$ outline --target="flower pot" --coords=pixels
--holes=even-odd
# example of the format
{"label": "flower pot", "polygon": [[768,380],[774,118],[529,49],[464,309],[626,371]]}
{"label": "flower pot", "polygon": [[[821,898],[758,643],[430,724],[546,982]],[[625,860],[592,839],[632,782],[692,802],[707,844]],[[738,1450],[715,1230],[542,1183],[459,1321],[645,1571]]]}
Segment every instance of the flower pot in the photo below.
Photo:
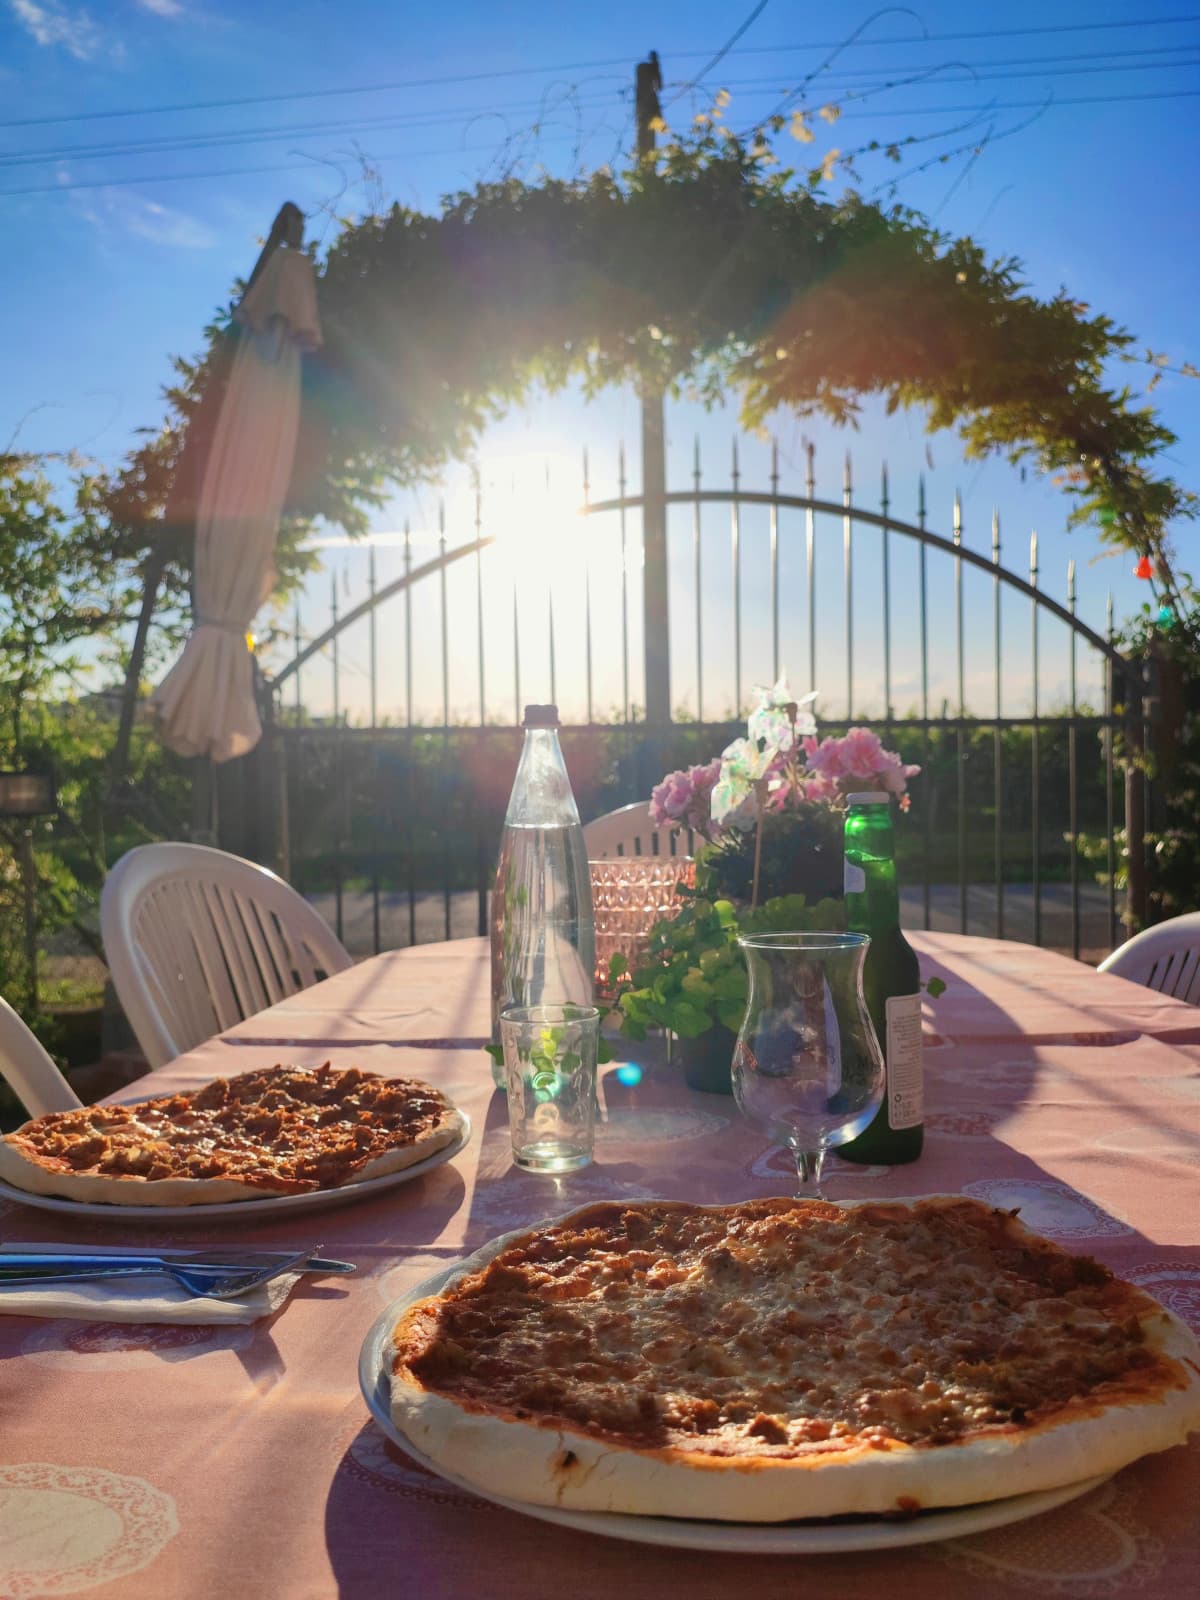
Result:
{"label": "flower pot", "polygon": [[683,1065],[685,1081],[691,1088],[706,1092],[732,1094],[731,1066],[736,1037],[732,1031],[718,1024],[705,1033],[694,1038],[673,1040],[673,1053]]}

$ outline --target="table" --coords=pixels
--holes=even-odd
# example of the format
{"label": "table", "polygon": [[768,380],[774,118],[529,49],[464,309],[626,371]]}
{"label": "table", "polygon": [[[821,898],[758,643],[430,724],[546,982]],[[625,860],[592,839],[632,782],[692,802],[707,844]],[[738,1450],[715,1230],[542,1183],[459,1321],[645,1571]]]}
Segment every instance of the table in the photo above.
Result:
{"label": "table", "polygon": [[[158,1071],[144,1088],[165,1089],[284,1060],[313,1066],[325,1059],[433,1079],[471,1112],[477,1136],[455,1161],[391,1195],[295,1223],[237,1227],[246,1243],[314,1244],[360,1263],[357,1278],[307,1284],[272,1321],[229,1330],[0,1319],[0,1596],[77,1593],[201,1600],[214,1596],[370,1600],[381,1596],[737,1596],[749,1583],[760,1600],[807,1591],[852,1600],[889,1594],[1086,1597],[1131,1592],[1165,1598],[1192,1592],[1200,1562],[1200,1442],[1136,1464],[1079,1502],[1022,1525],[911,1551],[803,1559],[676,1553],[566,1532],[487,1505],[414,1468],[369,1422],[355,1382],[358,1347],[381,1308],[419,1280],[498,1233],[593,1198],[647,1194],[715,1201],[790,1191],[788,1164],[740,1120],[729,1098],[695,1093],[643,1053],[640,1084],[605,1073],[596,1165],[560,1180],[520,1173],[510,1165],[505,1111],[480,1048],[488,1020],[486,944],[475,939],[381,955],[289,1000]],[[829,1194],[842,1197],[957,1191],[1016,1206],[1035,1229],[1111,1264],[1200,1328],[1200,1012],[1027,945],[914,934],[926,977],[937,971],[949,987],[927,1011],[927,1153],[914,1167],[864,1170],[830,1161]],[[0,1212],[3,1238],[105,1240],[119,1235],[105,1224],[74,1225],[14,1204]],[[229,1235],[203,1222],[175,1232],[200,1245]],[[152,1243],[172,1235],[124,1227],[126,1243]]]}

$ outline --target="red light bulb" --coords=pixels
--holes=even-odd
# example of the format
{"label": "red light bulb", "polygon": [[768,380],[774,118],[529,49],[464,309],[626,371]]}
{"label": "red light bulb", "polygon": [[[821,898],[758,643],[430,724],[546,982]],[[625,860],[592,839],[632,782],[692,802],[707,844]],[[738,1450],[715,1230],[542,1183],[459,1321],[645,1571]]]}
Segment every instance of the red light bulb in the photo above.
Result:
{"label": "red light bulb", "polygon": [[1153,576],[1154,568],[1153,563],[1149,555],[1143,555],[1136,564],[1133,570],[1134,576],[1140,579],[1147,580]]}

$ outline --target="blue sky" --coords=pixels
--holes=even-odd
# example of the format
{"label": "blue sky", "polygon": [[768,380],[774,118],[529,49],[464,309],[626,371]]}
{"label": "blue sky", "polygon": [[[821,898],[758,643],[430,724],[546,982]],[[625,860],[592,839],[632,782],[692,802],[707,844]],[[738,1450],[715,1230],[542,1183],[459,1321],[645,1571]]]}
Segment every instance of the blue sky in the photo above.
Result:
{"label": "blue sky", "polygon": [[[196,350],[202,326],[236,274],[246,272],[279,203],[294,198],[319,239],[363,207],[358,151],[378,167],[383,198],[425,208],[517,155],[528,174],[600,165],[629,144],[633,62],[656,47],[682,123],[720,86],[732,92],[735,124],[751,123],[864,22],[868,27],[811,85],[809,103],[840,102],[845,115],[812,150],[972,126],[921,151],[951,150],[991,128],[986,149],[904,177],[897,196],[998,253],[1020,257],[1037,292],[1065,286],[1177,361],[1200,358],[1195,178],[1200,152],[1200,16],[1182,3],[1008,3],[971,7],[935,0],[910,8],[824,10],[771,0],[698,90],[684,88],[755,9],[751,1],[556,6],[468,1],[446,8],[345,0],[95,0],[0,0],[0,202],[9,246],[0,265],[0,438],[31,450],[79,450],[111,463],[158,417],[170,353]],[[992,505],[1000,506],[1006,561],[1024,567],[1031,528],[1040,531],[1042,583],[1061,597],[1068,558],[1077,559],[1080,613],[1099,626],[1110,587],[1120,618],[1144,597],[1124,558],[1101,561],[1091,533],[1065,534],[1062,497],[999,463],[965,466],[951,437],[926,438],[919,416],[885,420],[869,407],[856,437],[782,417],[778,430],[784,486],[801,486],[804,435],[817,441],[820,490],[836,500],[847,443],[868,505],[886,454],[896,516],[913,515],[918,470],[928,473],[931,526],[948,532],[953,491],[962,490],[966,543],[988,550]],[[587,408],[572,396],[541,402],[499,424],[484,444],[483,467],[519,530],[539,520],[530,459],[549,453],[565,505],[583,440],[591,445],[594,497],[615,491],[616,446],[624,436],[637,478],[637,403],[616,393]],[[705,518],[705,711],[711,715],[732,703],[727,517]],[[620,700],[615,528],[596,529],[591,553],[600,707]],[[820,526],[822,702],[832,715],[844,704],[845,665],[839,618],[841,531]],[[878,709],[878,553],[863,534],[856,552],[856,709]],[[686,487],[697,433],[709,484],[724,477],[735,420],[676,406],[669,415],[671,483]],[[744,686],[771,668],[765,617],[765,523],[744,518]],[[582,569],[560,571],[553,594],[559,697],[578,714],[582,701]],[[1169,465],[1181,481],[1200,489],[1200,383],[1167,375],[1152,399],[1181,440]],[[488,569],[489,713],[503,715],[512,702],[510,564]],[[549,693],[545,586],[537,563],[518,562],[525,697]],[[672,532],[679,610],[673,638],[675,700],[696,709],[689,517]],[[300,608],[306,635],[323,627],[334,580],[344,609],[365,593],[368,553],[331,547]],[[454,713],[477,712],[473,571],[452,580]],[[968,582],[967,698],[979,711],[991,707],[991,594],[984,580]],[[808,674],[796,522],[784,524],[784,654],[800,687]],[[912,552],[896,543],[895,704],[914,701]],[[1006,604],[1004,711],[1016,712],[1030,697],[1028,613]],[[417,709],[431,715],[440,699],[435,606],[417,607]],[[436,524],[436,496],[400,496],[378,519],[384,536],[410,520],[421,538]],[[397,612],[382,632],[382,711],[401,707]],[[365,632],[345,640],[343,703],[365,705]],[[1066,693],[1066,640],[1046,629],[1043,698]],[[932,599],[943,645],[950,620],[950,573],[932,562]],[[765,487],[766,448],[744,446],[743,484]],[[304,698],[321,710],[331,689],[325,664],[305,675]],[[954,690],[954,662],[943,648],[935,667],[935,697]],[[399,553],[385,538],[374,552],[381,582],[398,570]],[[639,645],[636,572],[630,575],[635,680]],[[451,527],[460,527],[461,486],[448,485]],[[867,190],[894,174],[864,163]],[[1080,657],[1082,692],[1092,693],[1096,676]],[[1186,558],[1197,535],[1183,527],[1176,540]],[[883,84],[920,73],[923,81],[885,91]]]}

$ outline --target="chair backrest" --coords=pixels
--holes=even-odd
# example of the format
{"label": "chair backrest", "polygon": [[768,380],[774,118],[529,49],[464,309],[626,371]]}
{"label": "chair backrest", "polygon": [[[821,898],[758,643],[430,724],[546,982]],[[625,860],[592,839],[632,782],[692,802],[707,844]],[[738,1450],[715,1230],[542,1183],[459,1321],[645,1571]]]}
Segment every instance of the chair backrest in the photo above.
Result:
{"label": "chair backrest", "polygon": [[1127,941],[1100,964],[1099,971],[1112,973],[1192,1004],[1200,1004],[1200,912],[1190,912],[1147,929]]}
{"label": "chair backrest", "polygon": [[20,1017],[7,1002],[0,998],[0,1072],[32,1118],[51,1112],[74,1110],[82,1104],[52,1059]]}
{"label": "chair backrest", "polygon": [[598,860],[624,855],[684,855],[689,853],[692,840],[688,830],[669,827],[656,827],[651,820],[648,802],[635,802],[602,815],[584,826],[584,838],[589,860]]}
{"label": "chair backrest", "polygon": [[283,880],[265,868],[218,850],[184,842],[141,846],[125,854],[108,875],[101,897],[101,930],[106,958],[117,995],[151,1067],[159,1066],[258,1011],[352,965],[351,957],[315,910]]}

